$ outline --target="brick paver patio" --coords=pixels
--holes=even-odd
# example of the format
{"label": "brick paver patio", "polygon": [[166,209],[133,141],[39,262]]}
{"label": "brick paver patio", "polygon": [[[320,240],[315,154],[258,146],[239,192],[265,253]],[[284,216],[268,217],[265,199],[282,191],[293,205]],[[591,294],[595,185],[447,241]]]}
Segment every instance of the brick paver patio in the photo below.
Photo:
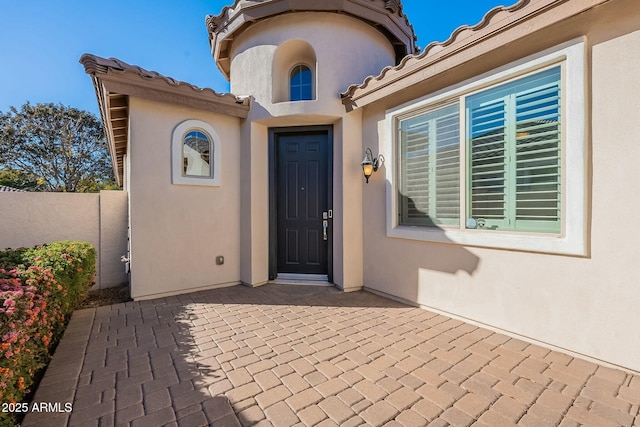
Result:
{"label": "brick paver patio", "polygon": [[366,292],[344,294],[334,288],[278,285],[269,285],[254,289],[238,286],[143,302],[132,302],[76,312],[36,395],[36,402],[74,402],[71,413],[29,413],[22,426],[101,426],[120,425],[143,426],[368,426],[505,426],[588,425],[599,426],[640,424],[640,377],[572,357],[417,308],[406,306]]}

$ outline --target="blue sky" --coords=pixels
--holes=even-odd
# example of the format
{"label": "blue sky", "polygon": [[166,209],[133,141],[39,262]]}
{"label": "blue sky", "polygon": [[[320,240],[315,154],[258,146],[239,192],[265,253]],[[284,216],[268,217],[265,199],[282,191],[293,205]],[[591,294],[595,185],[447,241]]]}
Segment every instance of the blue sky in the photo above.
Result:
{"label": "blue sky", "polygon": [[[32,103],[49,102],[59,103],[99,113],[91,81],[78,61],[83,53],[116,58],[201,87],[209,87],[219,92],[228,92],[228,84],[218,71],[210,53],[204,19],[207,14],[217,15],[225,5],[231,4],[234,0],[111,0],[104,2],[81,0],[25,0],[21,1],[5,1],[0,10],[0,53],[3,65],[0,69],[0,111],[5,112],[12,106],[19,107],[27,101]],[[458,26],[478,23],[487,11],[497,6],[514,4],[515,0],[450,0],[444,1],[422,0],[403,0],[404,9],[416,31],[419,46],[424,47],[433,41],[445,41]]]}

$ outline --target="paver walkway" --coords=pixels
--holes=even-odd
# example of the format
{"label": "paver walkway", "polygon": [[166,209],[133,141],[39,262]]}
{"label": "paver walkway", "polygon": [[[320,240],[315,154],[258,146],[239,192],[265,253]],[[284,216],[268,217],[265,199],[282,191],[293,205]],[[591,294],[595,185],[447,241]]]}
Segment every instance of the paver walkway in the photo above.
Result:
{"label": "paver walkway", "polygon": [[36,402],[74,402],[71,413],[30,413],[22,425],[135,426],[241,426],[464,426],[627,425],[640,424],[640,377],[575,358],[452,319],[364,292],[345,294],[333,288],[271,285],[254,289],[238,286],[143,302],[132,302],[76,312],[36,395]]}

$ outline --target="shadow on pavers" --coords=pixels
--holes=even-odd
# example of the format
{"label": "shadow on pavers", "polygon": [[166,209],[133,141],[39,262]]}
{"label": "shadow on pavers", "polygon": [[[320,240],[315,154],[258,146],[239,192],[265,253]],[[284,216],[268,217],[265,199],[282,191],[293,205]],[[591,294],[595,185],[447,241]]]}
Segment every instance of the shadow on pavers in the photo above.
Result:
{"label": "shadow on pavers", "polygon": [[[58,403],[62,411],[31,413],[27,414],[22,426],[52,426],[121,425],[143,426],[162,425],[235,427],[241,426],[227,398],[223,396],[212,396],[207,387],[224,375],[215,358],[217,346],[209,340],[212,351],[207,353],[207,343],[199,347],[197,343],[207,341],[207,332],[203,326],[194,324],[195,314],[204,307],[204,293],[196,293],[146,301],[132,302],[76,311],[34,398],[34,402],[42,402],[46,405]],[[70,412],[65,410],[65,403],[73,403]]]}
{"label": "shadow on pavers", "polygon": [[36,401],[48,403],[73,403],[71,412],[28,414],[23,425],[27,426],[146,425],[150,426],[161,425],[233,427],[241,425],[220,385],[230,385],[221,366],[225,361],[215,358],[223,353],[212,336],[212,328],[234,335],[233,325],[227,325],[222,317],[209,313],[208,306],[221,303],[232,310],[239,304],[260,305],[279,305],[401,308],[405,305],[364,292],[357,299],[334,288],[322,287],[292,287],[288,285],[268,285],[258,288],[238,286],[150,300],[124,303],[76,311],[35,396]]}

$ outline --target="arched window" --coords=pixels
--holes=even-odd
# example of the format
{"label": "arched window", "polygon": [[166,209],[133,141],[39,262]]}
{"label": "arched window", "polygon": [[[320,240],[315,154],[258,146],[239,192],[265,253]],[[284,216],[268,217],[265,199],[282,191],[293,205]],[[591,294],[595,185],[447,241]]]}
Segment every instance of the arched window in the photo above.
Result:
{"label": "arched window", "polygon": [[311,69],[307,65],[300,64],[293,67],[290,74],[290,101],[310,100],[313,99],[313,83],[312,85],[313,78]]}
{"label": "arched window", "polygon": [[182,171],[182,176],[207,177],[213,177],[211,157],[212,149],[212,142],[206,134],[199,130],[189,130],[184,136],[183,140],[182,161],[183,166]]}
{"label": "arched window", "polygon": [[172,144],[172,183],[180,185],[221,186],[220,156],[221,150],[221,142],[216,132],[209,124],[199,120],[186,120],[178,125],[173,131]]}
{"label": "arched window", "polygon": [[272,103],[277,103],[304,100],[315,100],[318,95],[318,81],[317,60],[315,50],[308,42],[298,39],[290,39],[283,42],[278,46],[273,54],[273,60],[271,66],[271,72],[273,77],[272,88]]}

